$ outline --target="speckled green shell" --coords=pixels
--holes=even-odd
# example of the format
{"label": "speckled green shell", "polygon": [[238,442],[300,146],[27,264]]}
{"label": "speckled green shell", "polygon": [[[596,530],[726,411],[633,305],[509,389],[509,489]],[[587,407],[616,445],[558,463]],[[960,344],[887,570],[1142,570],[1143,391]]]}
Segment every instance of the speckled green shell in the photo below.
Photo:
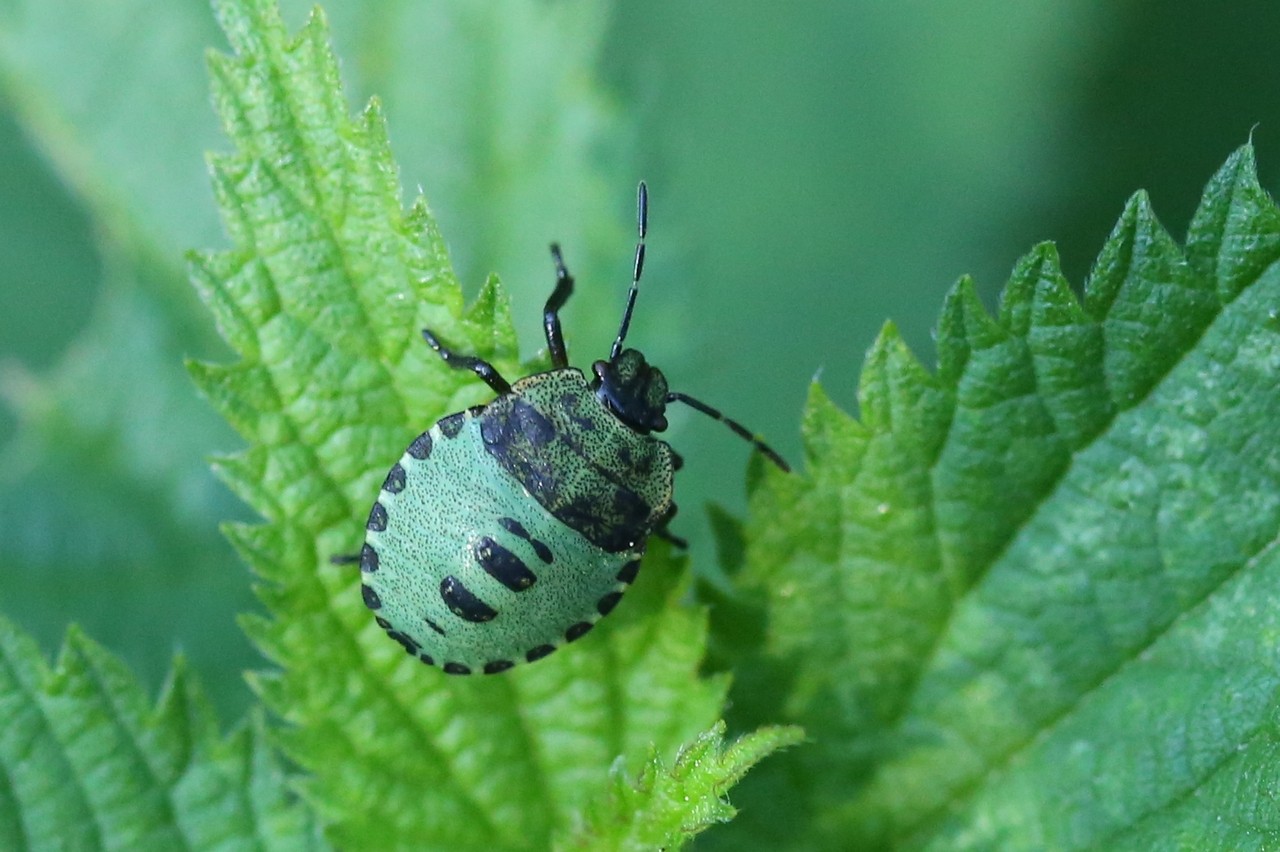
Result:
{"label": "speckled green shell", "polygon": [[587,633],[599,618],[609,613],[636,575],[647,538],[671,509],[674,457],[667,443],[627,427],[599,402],[580,370],[568,368],[527,376],[490,404],[446,417],[416,439],[387,476],[366,525],[366,540],[360,556],[364,599],[380,625],[411,654],[452,674],[494,673],[538,659]]}

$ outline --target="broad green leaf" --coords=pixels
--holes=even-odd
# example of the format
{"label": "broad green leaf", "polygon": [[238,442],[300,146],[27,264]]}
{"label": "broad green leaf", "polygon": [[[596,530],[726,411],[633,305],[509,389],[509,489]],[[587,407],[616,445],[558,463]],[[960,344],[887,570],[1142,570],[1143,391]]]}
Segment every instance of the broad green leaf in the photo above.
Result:
{"label": "broad green leaf", "polygon": [[726,791],[769,752],[800,742],[804,735],[798,728],[763,728],[726,746],[724,742],[725,724],[720,722],[681,748],[671,766],[653,749],[634,778],[621,765],[615,766],[612,775],[614,786],[608,799],[589,814],[589,821],[563,849],[602,850],[677,850],[704,828],[731,820],[736,811],[725,798]]}
{"label": "broad green leaf", "polygon": [[451,370],[423,344],[418,329],[429,326],[454,347],[489,359],[509,377],[523,373],[503,291],[492,278],[467,311],[441,237],[421,198],[405,211],[378,101],[349,118],[323,16],[317,9],[297,37],[288,36],[273,5],[265,0],[224,0],[216,8],[235,54],[210,57],[214,101],[235,150],[211,158],[215,190],[235,248],[192,257],[192,277],[240,361],[230,366],[192,365],[192,374],[211,401],[250,442],[248,451],[219,462],[223,478],[267,520],[262,526],[232,526],[230,537],[265,582],[258,591],[273,617],[245,619],[246,630],[281,670],[260,674],[254,681],[266,703],[291,725],[280,734],[289,754],[312,774],[304,788],[343,847],[540,848],[574,825],[584,804],[604,789],[614,760],[668,754],[717,721],[727,686],[725,677],[699,678],[706,631],[704,615],[680,605],[687,570],[655,546],[636,589],[592,636],[545,661],[493,678],[451,678],[416,661],[382,633],[362,603],[357,570],[330,563],[330,556],[356,551],[369,507],[388,468],[415,435],[446,413],[483,401],[491,393],[473,375]]}
{"label": "broad green leaf", "polygon": [[1280,266],[1280,212],[1256,182],[1252,148],[1244,147],[1212,179],[1181,250],[1159,225],[1141,193],[1131,199],[1078,300],[1061,275],[1053,247],[1040,246],[1017,265],[994,318],[983,311],[966,280],[949,296],[938,328],[938,371],[925,372],[889,326],[869,354],[860,387],[861,421],[839,412],[815,385],[806,415],[807,475],[768,478],[755,493],[743,575],[767,600],[766,663],[795,674],[781,717],[804,724],[815,744],[761,774],[761,785],[784,785],[806,803],[813,833],[805,843],[828,848],[1241,848],[1262,845],[1280,830],[1272,785],[1280,677],[1275,649],[1280,632],[1280,393]]}
{"label": "broad green leaf", "polygon": [[316,821],[286,789],[286,777],[268,745],[259,718],[224,739],[219,734],[211,708],[179,657],[155,707],[149,707],[141,687],[117,660],[73,627],[55,668],[49,669],[34,641],[0,618],[0,793],[0,849],[121,849],[138,850],[207,849],[325,849]]}

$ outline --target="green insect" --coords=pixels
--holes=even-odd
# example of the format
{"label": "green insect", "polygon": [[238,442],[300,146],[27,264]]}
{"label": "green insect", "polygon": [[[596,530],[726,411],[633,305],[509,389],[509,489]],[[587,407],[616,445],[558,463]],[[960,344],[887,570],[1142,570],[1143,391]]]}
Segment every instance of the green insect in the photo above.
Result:
{"label": "green insect", "polygon": [[575,287],[557,245],[551,245],[557,283],[544,308],[544,327],[553,369],[509,383],[488,362],[451,351],[429,330],[422,330],[425,340],[449,366],[474,372],[498,394],[492,402],[447,416],[416,438],[388,473],[367,520],[365,542],[359,555],[338,559],[361,564],[363,599],[381,627],[412,655],[451,674],[496,673],[547,656],[559,646],[580,638],[613,609],[636,575],[650,534],[683,543],[665,530],[674,513],[673,476],[682,461],[669,445],[652,434],[666,429],[665,405],[679,401],[723,422],[783,470],[790,470],[777,453],[718,411],[684,394],[669,391],[665,377],[635,349],[623,349],[643,267],[647,224],[647,189],[640,183],[637,204],[638,238],[631,285],[620,328],[608,359],[594,362],[592,380],[569,365],[558,314]]}

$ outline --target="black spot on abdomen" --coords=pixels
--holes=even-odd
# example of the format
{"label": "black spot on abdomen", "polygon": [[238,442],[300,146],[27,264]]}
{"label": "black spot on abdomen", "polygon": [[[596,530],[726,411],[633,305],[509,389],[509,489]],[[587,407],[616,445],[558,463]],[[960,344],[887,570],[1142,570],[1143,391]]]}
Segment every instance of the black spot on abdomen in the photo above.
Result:
{"label": "black spot on abdomen", "polygon": [[478,598],[455,577],[451,575],[445,577],[440,586],[440,593],[445,605],[456,615],[475,624],[489,621],[497,616],[497,611]]}
{"label": "black spot on abdomen", "polygon": [[407,453],[412,457],[419,460],[426,460],[431,454],[433,447],[433,440],[429,432],[424,432],[413,441],[408,448]]}
{"label": "black spot on abdomen", "polygon": [[445,438],[451,439],[457,436],[460,432],[468,416],[466,412],[460,412],[441,419],[437,424],[442,434]]}
{"label": "black spot on abdomen", "polygon": [[588,633],[594,625],[593,622],[578,622],[568,628],[565,634],[566,641],[571,642],[575,641]]}
{"label": "black spot on abdomen", "polygon": [[553,560],[553,554],[550,548],[540,540],[533,538],[523,526],[517,520],[507,517],[500,517],[497,523],[512,534],[529,542],[539,559],[546,564],[551,564]]}
{"label": "black spot on abdomen", "polygon": [[416,657],[420,650],[420,645],[412,637],[394,630],[388,630],[386,634],[402,645],[407,654]]}
{"label": "black spot on abdomen", "polygon": [[621,591],[614,591],[606,594],[597,602],[597,609],[602,616],[608,615],[616,605],[622,596]]}
{"label": "black spot on abdomen", "polygon": [[388,473],[382,486],[382,490],[392,494],[400,493],[406,487],[406,473],[403,467],[397,462]]}
{"label": "black spot on abdomen", "polygon": [[523,591],[536,583],[537,577],[523,562],[519,557],[497,543],[491,537],[483,536],[473,547],[474,556],[482,569],[509,589],[518,592]]}
{"label": "black spot on abdomen", "polygon": [[545,644],[536,647],[530,650],[526,654],[526,661],[531,662],[544,658],[555,651],[555,646],[549,644]]}
{"label": "black spot on abdomen", "polygon": [[640,565],[640,560],[636,559],[626,563],[617,575],[617,579],[621,582],[629,584],[633,582],[637,576]]}

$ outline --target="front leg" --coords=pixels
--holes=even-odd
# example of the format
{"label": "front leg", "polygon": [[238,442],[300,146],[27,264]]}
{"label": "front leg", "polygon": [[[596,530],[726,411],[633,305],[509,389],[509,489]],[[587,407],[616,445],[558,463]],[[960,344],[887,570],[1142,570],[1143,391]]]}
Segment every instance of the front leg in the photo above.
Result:
{"label": "front leg", "polygon": [[450,367],[472,371],[483,380],[500,396],[510,392],[511,386],[492,365],[482,359],[471,356],[459,355],[441,344],[432,332],[427,329],[423,329],[422,334],[425,340]]}
{"label": "front leg", "polygon": [[558,244],[552,243],[551,250],[556,272],[556,285],[544,308],[544,328],[553,369],[562,369],[568,366],[567,352],[558,314],[574,290],[574,281],[565,264]]}

